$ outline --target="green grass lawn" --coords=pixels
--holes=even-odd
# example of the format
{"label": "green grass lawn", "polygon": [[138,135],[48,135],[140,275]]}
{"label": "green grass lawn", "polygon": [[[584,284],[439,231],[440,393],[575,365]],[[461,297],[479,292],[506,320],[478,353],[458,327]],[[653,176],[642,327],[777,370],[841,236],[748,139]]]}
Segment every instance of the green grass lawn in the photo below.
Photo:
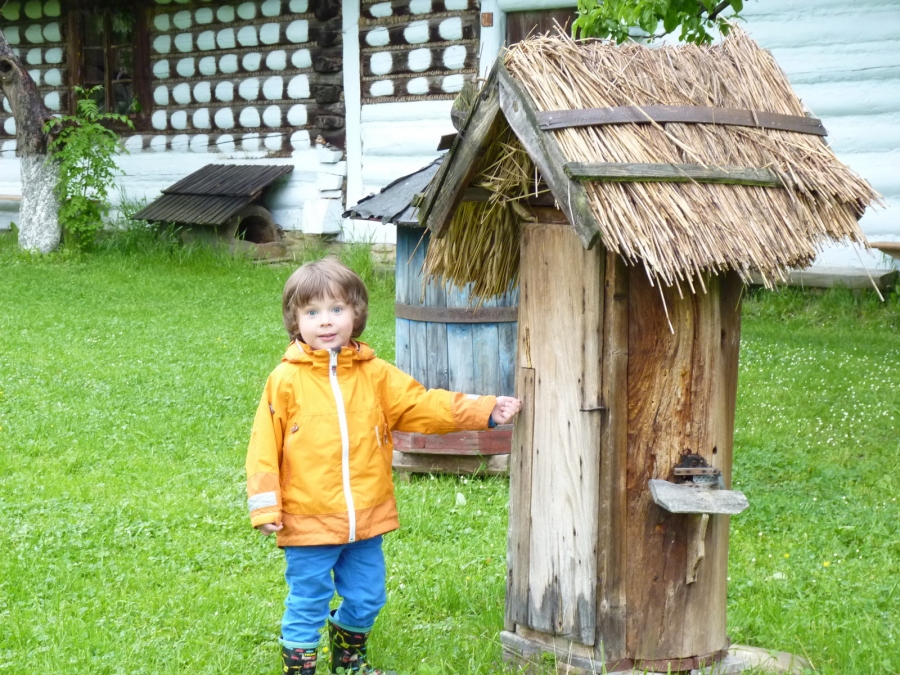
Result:
{"label": "green grass lawn", "polygon": [[[0,240],[0,673],[98,674],[279,673],[277,637],[284,592],[282,556],[273,543],[250,530],[246,516],[243,464],[250,423],[264,380],[286,346],[280,313],[280,291],[292,268],[258,266],[171,247],[133,255],[120,251],[29,260],[17,254],[8,235]],[[751,294],[745,303],[734,474],[752,507],[732,521],[729,628],[733,641],[808,655],[819,673],[900,673],[900,507],[900,302],[875,303],[868,294]],[[372,639],[377,662],[403,673],[490,673],[499,670],[505,570],[507,483],[504,479],[422,478],[397,485],[403,529],[386,537],[390,599]],[[374,275],[358,250],[349,254],[371,285],[370,325],[364,337],[382,357],[393,360],[393,280]]]}

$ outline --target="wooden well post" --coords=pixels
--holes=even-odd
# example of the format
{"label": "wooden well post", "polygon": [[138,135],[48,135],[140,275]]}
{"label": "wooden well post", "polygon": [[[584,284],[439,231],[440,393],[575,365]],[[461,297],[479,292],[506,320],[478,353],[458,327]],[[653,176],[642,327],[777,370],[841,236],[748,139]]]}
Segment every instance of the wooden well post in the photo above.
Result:
{"label": "wooden well post", "polygon": [[740,325],[741,282],[734,272],[705,278],[706,293],[652,286],[643,267],[627,267],[599,244],[588,251],[560,211],[544,210],[538,223],[522,224],[518,346],[516,382],[524,407],[515,424],[511,465],[507,606],[502,640],[506,657],[520,663],[549,650],[572,671],[589,673],[632,669],[685,671],[722,659],[730,643],[726,634],[726,586],[729,515],[668,513],[654,502],[649,485],[651,478],[675,482],[674,469],[688,453],[721,470],[725,485],[730,487]]}

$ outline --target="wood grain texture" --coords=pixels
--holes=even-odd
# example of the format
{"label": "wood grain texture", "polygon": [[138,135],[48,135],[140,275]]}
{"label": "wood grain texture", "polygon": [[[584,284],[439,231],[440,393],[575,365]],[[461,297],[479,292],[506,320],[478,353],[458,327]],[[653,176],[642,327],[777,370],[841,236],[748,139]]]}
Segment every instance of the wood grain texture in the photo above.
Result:
{"label": "wood grain texture", "polygon": [[[395,302],[409,304],[409,279],[411,272],[407,263],[411,250],[410,243],[415,236],[415,230],[407,227],[398,227],[395,254],[396,258],[395,269]],[[395,363],[397,367],[406,373],[410,373],[411,365],[409,320],[401,318],[395,318],[396,329],[395,342]]]}
{"label": "wood grain texture", "polygon": [[637,123],[695,123],[716,124],[780,130],[823,136],[828,135],[821,121],[815,118],[757,111],[701,106],[675,106],[649,105],[645,106],[622,106],[616,107],[545,111],[538,114],[541,130],[552,130],[576,127]]}
{"label": "wood grain texture", "polygon": [[532,453],[534,425],[534,410],[535,370],[520,367],[517,371],[516,393],[522,400],[522,408],[514,423],[510,461],[510,494],[507,559],[507,587],[504,626],[507,631],[515,631],[516,624],[528,624],[529,590],[529,560],[531,531],[532,467]]}
{"label": "wood grain texture", "polygon": [[503,475],[508,473],[509,459],[509,454],[498,454],[482,457],[474,456],[454,455],[417,454],[394,451],[392,465],[395,471],[411,473],[439,473],[460,474]]}
{"label": "wood grain texture", "polygon": [[[471,324],[447,324],[447,345],[449,378],[451,390],[466,393],[480,393],[475,391],[475,369],[473,331]],[[469,290],[452,287],[447,292],[447,301],[449,307],[467,307],[469,303]]]}
{"label": "wood grain texture", "polygon": [[490,141],[495,135],[495,125],[498,121],[500,107],[495,67],[484,86],[473,109],[468,116],[448,155],[426,191],[418,215],[420,221],[436,236],[441,236],[461,201],[470,182],[479,168],[481,159]]}
{"label": "wood grain texture", "polygon": [[542,132],[539,128],[535,110],[527,93],[508,73],[502,63],[497,64],[500,94],[499,104],[507,121],[537,167],[569,221],[578,234],[585,248],[592,248],[600,239],[600,228],[592,212],[584,186],[565,175],[562,168],[568,161],[552,133]]}
{"label": "wood grain texture", "polygon": [[[680,298],[674,289],[664,289],[665,308],[659,292],[638,269],[629,278],[628,427],[627,510],[625,538],[628,543],[626,648],[635,661],[685,658],[716,652],[726,647],[723,555],[727,557],[727,525],[719,522],[725,516],[712,516],[704,541],[705,558],[696,565],[696,582],[687,585],[686,578],[691,537],[690,516],[665,512],[653,503],[647,482],[652,478],[672,481],[674,467],[684,452],[697,453],[726,473],[725,458],[730,472],[730,431],[725,435],[725,427],[733,429],[733,399],[724,400],[726,372],[736,372],[736,349],[723,350],[722,330],[729,344],[733,330],[723,326],[721,286],[730,284],[730,276],[706,279],[707,292]],[[676,333],[669,333],[666,308]],[[737,297],[732,297],[732,316],[737,310]],[[728,441],[726,451],[718,446]]]}
{"label": "wood grain texture", "polygon": [[510,454],[512,439],[512,425],[502,425],[490,430],[456,432],[442,435],[432,434],[423,434],[394,431],[392,435],[395,449],[401,451],[415,454],[468,455]]}
{"label": "wood grain texture", "polygon": [[607,251],[604,284],[603,352],[601,400],[606,409],[601,425],[600,502],[598,513],[598,600],[597,615],[598,637],[594,658],[601,662],[619,661],[626,658],[626,594],[627,542],[624,537],[626,513],[626,485],[628,400],[627,393],[628,341],[628,269],[619,256]]}
{"label": "wood grain texture", "polygon": [[568,177],[581,181],[634,182],[702,183],[782,187],[781,179],[770,169],[731,166],[711,167],[695,164],[604,163],[569,162],[564,165],[564,172]]}
{"label": "wood grain texture", "polygon": [[585,645],[594,644],[596,617],[597,515],[599,504],[600,414],[582,411],[583,339],[586,325],[596,325],[596,317],[585,317],[582,304],[585,295],[600,287],[603,249],[585,250],[573,229],[569,225],[526,224],[522,230],[520,297],[520,330],[527,328],[530,339],[530,353],[535,373],[533,446],[532,450],[531,521],[528,626],[539,631],[571,639]]}

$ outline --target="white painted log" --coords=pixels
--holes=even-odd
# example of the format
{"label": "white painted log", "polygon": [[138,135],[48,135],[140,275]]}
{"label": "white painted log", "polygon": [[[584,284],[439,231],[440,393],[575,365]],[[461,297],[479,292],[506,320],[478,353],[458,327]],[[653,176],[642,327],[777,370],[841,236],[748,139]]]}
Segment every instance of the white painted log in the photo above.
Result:
{"label": "white painted log", "polygon": [[33,19],[39,19],[43,16],[42,7],[42,3],[38,0],[30,0],[24,4],[24,12],[26,17]]}
{"label": "white painted log", "polygon": [[415,15],[422,14],[427,14],[432,12],[432,4],[431,0],[411,0],[410,5],[409,3],[410,12]]}
{"label": "white painted log", "polygon": [[244,20],[252,20],[256,15],[256,5],[252,2],[243,2],[237,8],[237,16]]}
{"label": "white painted log", "polygon": [[7,27],[3,27],[3,31],[8,43],[11,45],[18,45],[20,42],[20,36],[19,27],[15,26],[11,26]]}
{"label": "white painted log", "polygon": [[164,59],[159,61],[154,62],[152,67],[153,75],[158,79],[164,79],[170,77],[169,61]]}
{"label": "white painted log", "polygon": [[274,45],[278,43],[280,39],[280,25],[277,23],[268,23],[262,25],[259,30],[259,40],[262,44],[269,45]]}
{"label": "white painted log", "polygon": [[234,86],[232,82],[228,81],[222,81],[217,84],[215,90],[215,98],[221,102],[231,102],[234,98]]}
{"label": "white painted log", "polygon": [[44,26],[43,31],[43,38],[49,42],[60,42],[62,38],[59,22],[53,22]]}
{"label": "white painted log", "polygon": [[462,39],[462,21],[460,17],[454,17],[442,21],[439,26],[439,34],[442,39],[447,40],[457,40]]}
{"label": "white painted log", "polygon": [[376,52],[370,56],[370,68],[373,74],[378,75],[385,75],[391,72],[393,68],[393,60],[391,52]]}
{"label": "white painted log", "polygon": [[181,109],[177,111],[173,112],[170,118],[170,123],[173,129],[179,130],[183,130],[187,128],[187,113]]}
{"label": "white painted log", "polygon": [[171,37],[168,35],[159,35],[153,39],[153,49],[156,53],[163,54],[168,54],[171,50]]}
{"label": "white painted log", "polygon": [[370,84],[369,91],[369,95],[372,97],[378,97],[393,96],[394,92],[394,84],[392,80],[380,80]]}
{"label": "white painted log", "polygon": [[170,26],[170,19],[169,15],[164,13],[165,14],[159,14],[154,17],[153,23],[155,28],[160,31],[165,31],[169,30]]}
{"label": "white painted log", "polygon": [[207,30],[200,33],[197,37],[197,48],[202,51],[208,51],[216,48],[216,33],[212,30]]}
{"label": "white painted log", "polygon": [[294,67],[300,69],[310,68],[312,64],[311,53],[309,49],[301,49],[294,52],[291,57],[291,62]]}
{"label": "white painted log", "polygon": [[179,104],[184,105],[188,105],[191,101],[191,88],[189,83],[183,82],[173,86],[171,93],[173,100]]}
{"label": "white painted log", "polygon": [[431,65],[432,53],[430,48],[420,48],[409,51],[407,63],[410,70],[414,72],[423,72],[429,69]]}
{"label": "white painted log", "polygon": [[406,86],[408,95],[423,95],[428,93],[429,89],[429,83],[428,78],[424,77],[409,79]]}
{"label": "white painted log", "polygon": [[257,109],[252,107],[248,107],[241,110],[238,121],[240,125],[245,128],[255,128],[260,126],[261,122],[259,113]]}
{"label": "white painted log", "polygon": [[25,40],[33,44],[39,44],[44,41],[41,26],[35,23],[34,25],[28,26],[25,31]]}
{"label": "white painted log", "polygon": [[43,253],[51,252],[59,246],[61,233],[58,218],[58,204],[54,191],[58,178],[58,169],[55,163],[45,161],[46,157],[42,155],[22,157],[20,161],[22,186],[22,199],[20,205],[18,226],[19,230],[19,246],[25,250]]}
{"label": "white painted log", "polygon": [[[390,2],[382,2],[370,6],[368,11],[373,17],[378,18],[387,17],[392,15],[392,7]],[[413,0],[415,3],[417,0]]]}
{"label": "white painted log", "polygon": [[379,47],[388,45],[390,42],[390,36],[387,28],[379,26],[372,29],[366,32],[365,39],[367,45],[373,47]]}
{"label": "white painted log", "polygon": [[218,66],[220,72],[227,74],[232,74],[238,71],[238,62],[236,54],[226,54],[220,58]]}
{"label": "white painted log", "polygon": [[404,39],[410,44],[421,44],[429,41],[429,24],[427,20],[420,21],[414,21],[407,25],[403,32]]}
{"label": "white painted log", "polygon": [[211,101],[212,93],[210,82],[203,81],[196,84],[193,89],[193,99],[199,103],[207,103]]}
{"label": "white painted log", "polygon": [[263,95],[266,100],[273,101],[281,100],[284,95],[284,81],[282,77],[278,76],[274,76],[266,79],[262,86]]}
{"label": "white painted log", "polygon": [[250,52],[252,53],[245,54],[242,59],[242,65],[245,71],[254,72],[258,70],[261,64],[261,54],[257,52]]}
{"label": "white painted log", "polygon": [[29,50],[26,54],[26,62],[30,65],[40,65],[42,62],[42,50],[38,48],[34,48]]}
{"label": "white painted log", "polygon": [[298,104],[293,106],[288,110],[287,117],[288,124],[291,126],[303,126],[307,124],[307,111],[306,106]]}
{"label": "white painted log", "polygon": [[308,11],[308,0],[290,0],[289,5],[289,10],[294,13],[304,13]]}
{"label": "white painted log", "polygon": [[189,152],[190,134],[179,134],[172,137],[170,143],[170,150],[174,152]]}
{"label": "white painted log", "polygon": [[241,98],[249,101],[257,99],[259,95],[260,85],[259,79],[254,77],[253,77],[242,80],[238,87],[238,93]]}
{"label": "white painted log", "polygon": [[237,42],[243,47],[253,47],[258,46],[259,43],[257,34],[257,30],[255,26],[245,26],[240,28],[237,34]]}
{"label": "white painted log", "polygon": [[185,10],[174,13],[172,18],[172,22],[176,28],[184,30],[189,29],[192,24],[192,17],[191,12]]}
{"label": "white painted log", "polygon": [[281,9],[281,0],[264,0],[260,7],[260,12],[262,16],[271,17],[279,16]]}
{"label": "white painted log", "polygon": [[288,98],[293,99],[305,99],[310,97],[309,79],[307,75],[297,75],[290,80],[287,89]]}
{"label": "white painted log", "polygon": [[44,5],[43,11],[45,16],[50,17],[59,17],[61,13],[61,8],[60,4],[58,0],[48,0]]}
{"label": "white painted log", "polygon": [[151,125],[154,129],[161,130],[166,129],[167,125],[167,114],[165,110],[157,110],[152,114],[151,119]]}
{"label": "white painted log", "polygon": [[308,21],[304,20],[296,20],[289,24],[285,32],[285,36],[290,42],[295,44],[307,42],[308,40]]}
{"label": "white painted log", "polygon": [[187,53],[193,51],[193,35],[190,33],[181,33],[175,36],[174,41],[175,48],[182,53]]}
{"label": "white painted log", "polygon": [[162,106],[167,106],[169,102],[169,89],[165,86],[159,86],[154,89],[153,95],[154,101],[157,105]]}
{"label": "white painted log", "polygon": [[461,69],[465,66],[465,62],[467,54],[467,48],[463,45],[452,45],[444,50],[443,55],[443,63],[446,68],[453,70]]}
{"label": "white painted log", "polygon": [[149,143],[149,149],[154,152],[163,153],[167,151],[167,136],[151,136]]}
{"label": "white painted log", "polygon": [[60,69],[56,68],[52,68],[44,72],[44,76],[43,78],[46,85],[53,86],[62,86],[62,74]]}
{"label": "white painted log", "polygon": [[235,32],[233,28],[225,28],[220,30],[219,30],[216,36],[216,41],[219,49],[232,49],[236,47]]}
{"label": "white painted log", "polygon": [[217,128],[222,129],[230,129],[234,127],[234,116],[232,110],[229,108],[224,108],[217,110],[214,116],[214,122]]}
{"label": "white painted log", "polygon": [[223,5],[217,9],[216,15],[218,20],[223,23],[229,23],[235,20],[235,14],[234,7],[230,5]]}
{"label": "white painted log", "polygon": [[677,485],[664,480],[650,479],[649,485],[654,502],[662,508],[672,513],[703,514],[738,514],[749,506],[748,502],[744,494],[740,491],[699,488],[681,484]]}
{"label": "white painted log", "polygon": [[197,10],[195,14],[195,19],[198,24],[207,24],[212,23],[214,18],[213,9],[206,7]]}
{"label": "white painted log", "polygon": [[283,50],[277,50],[267,54],[265,64],[268,69],[278,71],[286,68],[287,61],[286,52]]}
{"label": "white painted log", "polygon": [[176,65],[176,71],[180,77],[192,77],[195,73],[195,59],[190,57],[179,59]]}

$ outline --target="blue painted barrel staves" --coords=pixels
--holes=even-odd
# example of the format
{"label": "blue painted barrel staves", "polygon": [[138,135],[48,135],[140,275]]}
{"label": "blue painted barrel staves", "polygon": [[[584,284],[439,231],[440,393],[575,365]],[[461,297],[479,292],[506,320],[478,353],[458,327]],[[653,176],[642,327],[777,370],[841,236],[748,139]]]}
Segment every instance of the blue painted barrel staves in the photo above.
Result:
{"label": "blue painted barrel staves", "polygon": [[[398,225],[396,256],[396,365],[430,388],[441,388],[475,394],[514,395],[514,367],[516,344],[516,317],[517,291],[494,297],[476,309],[477,302],[470,303],[469,291],[452,287],[448,289],[433,283],[423,290],[423,265],[431,234],[426,230]],[[485,321],[474,322],[483,316]]]}

